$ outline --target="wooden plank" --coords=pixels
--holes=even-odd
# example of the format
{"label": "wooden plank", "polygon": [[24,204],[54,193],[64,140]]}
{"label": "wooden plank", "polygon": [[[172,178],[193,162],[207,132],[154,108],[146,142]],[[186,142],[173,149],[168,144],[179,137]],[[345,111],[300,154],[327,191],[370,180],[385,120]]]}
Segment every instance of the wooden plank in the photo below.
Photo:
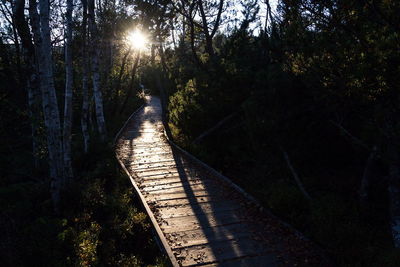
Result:
{"label": "wooden plank", "polygon": [[186,184],[181,183],[177,185],[172,186],[150,187],[146,187],[142,188],[142,191],[146,193],[155,194],[161,193],[164,194],[179,192],[186,192],[190,193],[191,191],[206,190],[204,191],[211,190],[215,190],[216,184],[214,181],[204,182],[200,181],[196,183]]}
{"label": "wooden plank", "polygon": [[135,168],[129,167],[130,170],[140,177],[144,177],[147,175],[161,174],[174,173],[185,172],[185,169],[173,168],[172,167],[168,168],[162,168],[150,169],[136,170]]}
{"label": "wooden plank", "polygon": [[[130,179],[133,186],[135,190],[141,201],[141,202],[150,218],[150,220],[157,233],[158,237],[159,237],[164,248],[170,259],[172,264],[174,267],[178,267],[179,265],[165,237],[163,232],[161,230],[160,226],[159,226],[155,217],[147,203],[144,197],[141,193],[140,190],[136,184],[135,181],[121,160],[120,160],[117,155],[117,159],[119,163],[123,169]],[[125,127],[126,127],[127,123],[126,123],[117,135],[115,139],[117,139],[122,132]],[[144,108],[142,106],[140,109]],[[132,114],[131,118],[134,115]]]}
{"label": "wooden plank", "polygon": [[180,177],[178,172],[176,171],[172,172],[162,172],[150,174],[137,175],[137,177],[143,180],[153,181],[156,180],[165,178],[176,177]]}
{"label": "wooden plank", "polygon": [[238,212],[234,211],[225,211],[218,214],[198,214],[191,216],[180,217],[174,218],[168,218],[164,219],[157,216],[157,219],[163,232],[167,234],[168,233],[193,230],[202,229],[218,226],[222,226],[237,223],[245,222],[246,219],[239,216]]}
{"label": "wooden plank", "polygon": [[153,169],[155,170],[150,170],[142,172],[137,172],[131,171],[136,174],[134,175],[144,180],[155,180],[159,179],[166,178],[169,176],[177,176],[181,177],[182,180],[186,180],[186,178],[194,176],[198,176],[198,174],[194,173],[190,173],[188,169],[183,170],[175,169]]}
{"label": "wooden plank", "polygon": [[270,255],[258,255],[251,257],[244,257],[236,259],[223,261],[220,261],[217,263],[202,265],[200,266],[205,267],[249,267],[266,266],[271,267],[282,266],[280,262],[278,260],[273,254],[268,254]]}
{"label": "wooden plank", "polygon": [[113,141],[114,148],[116,146],[118,138],[120,138],[121,137],[123,132],[126,128],[134,116],[143,111],[145,104],[145,103],[141,105],[137,110],[133,112],[116,135]]}
{"label": "wooden plank", "polygon": [[140,188],[145,191],[149,191],[160,190],[175,188],[189,188],[194,185],[205,184],[209,184],[216,183],[214,180],[210,179],[204,179],[194,178],[186,179],[189,177],[185,177],[185,180],[183,180],[179,177],[175,178],[169,179],[164,179],[167,181],[162,181],[162,180],[150,183],[140,183]]}
{"label": "wooden plank", "polygon": [[215,227],[202,229],[192,230],[180,232],[174,232],[165,234],[166,239],[168,240],[171,245],[172,249],[211,244],[220,241],[239,240],[243,238],[251,238],[255,240],[261,240],[261,234],[255,229],[251,229],[254,227],[250,224],[242,223],[235,223],[237,224],[232,224],[221,227]]}
{"label": "wooden plank", "polygon": [[137,147],[130,148],[134,155],[135,154],[142,154],[145,152],[153,154],[153,153],[168,152],[172,153],[172,150],[167,146],[159,146],[145,147],[141,147],[137,146]]}
{"label": "wooden plank", "polygon": [[248,214],[248,207],[243,207],[243,203],[249,204],[246,198],[257,205],[256,201],[228,179],[184,151],[171,142],[167,143],[162,135],[161,110],[158,99],[152,99],[150,105],[145,106],[135,117],[131,116],[130,122],[126,122],[127,131],[121,131],[117,151],[120,163],[129,176],[133,185],[139,196],[173,265],[179,266],[275,266],[276,259],[268,254],[270,245],[261,242],[260,237],[269,233],[262,224],[257,224],[257,219]]}
{"label": "wooden plank", "polygon": [[131,164],[130,167],[133,171],[137,172],[150,171],[156,169],[173,169],[186,168],[190,166],[188,165],[181,165],[177,166],[175,163],[171,164],[167,164],[161,163],[157,166],[149,166],[137,167],[133,167],[131,166],[135,164]]}
{"label": "wooden plank", "polygon": [[155,129],[152,131],[147,131],[142,129],[140,130],[128,130],[127,133],[148,133],[152,134],[159,133],[163,133],[161,132],[156,130],[156,128],[149,128],[151,129]]}
{"label": "wooden plank", "polygon": [[[146,150],[154,148],[162,148],[167,147],[165,148],[170,148],[170,146],[169,145],[164,143],[162,144],[161,144],[154,142],[149,142],[137,143],[135,142],[131,145],[133,149],[141,149]],[[145,144],[145,143],[149,143],[150,144]]]}
{"label": "wooden plank", "polygon": [[135,165],[141,166],[142,165],[147,165],[162,164],[170,162],[170,163],[175,162],[175,159],[171,158],[170,159],[166,159],[154,161],[149,161],[154,157],[149,157],[148,159],[144,160],[137,160],[135,157],[135,160],[130,163],[130,166]]}
{"label": "wooden plank", "polygon": [[189,197],[187,193],[166,194],[146,194],[145,196],[147,201],[153,201],[151,202],[158,201],[164,201],[182,199],[187,199],[195,197],[198,199],[204,197],[209,197],[213,195],[209,193],[203,190],[204,191],[194,192]]}
{"label": "wooden plank", "polygon": [[232,201],[226,201],[222,202],[202,203],[196,203],[192,205],[177,206],[157,208],[157,215],[164,219],[168,218],[183,217],[190,216],[194,216],[198,214],[204,214],[221,213],[227,211],[233,211],[242,208],[239,203],[236,203]]}
{"label": "wooden plank", "polygon": [[[185,199],[179,198],[181,199],[171,199],[159,200],[156,202],[152,202],[153,206],[161,208],[162,207],[168,207],[188,205],[195,205],[188,199],[183,198]],[[226,199],[219,195],[216,196],[215,195],[211,196],[207,196],[197,197],[196,200],[197,204],[201,203],[205,203],[216,202],[225,200]]]}
{"label": "wooden plank", "polygon": [[154,192],[146,192],[142,191],[142,192],[148,199],[155,198],[166,196],[172,196],[183,195],[189,198],[194,197],[196,197],[206,195],[213,195],[218,193],[218,190],[215,186],[214,188],[210,188],[206,189],[202,188],[187,189],[167,190],[162,190]]}
{"label": "wooden plank", "polygon": [[172,155],[172,152],[168,152],[154,153],[143,153],[145,152],[137,154],[136,155],[134,158],[135,160],[139,158],[146,158],[156,156],[167,155],[169,155],[167,154]]}
{"label": "wooden plank", "polygon": [[204,181],[211,180],[213,179],[207,178],[205,179],[198,176],[191,175],[186,177],[188,179],[182,180],[182,178],[178,175],[175,176],[166,178],[162,180],[148,180],[144,181],[141,183],[141,187],[150,186],[150,187],[155,186],[174,185],[174,184],[189,183],[200,181]]}
{"label": "wooden plank", "polygon": [[[200,264],[221,262],[230,260],[239,259],[245,257],[254,257],[264,255],[270,255],[274,252],[265,247],[261,242],[246,237],[239,240],[231,240],[212,243],[213,244],[195,246],[186,248],[174,249],[173,252],[181,266],[195,266]],[[266,266],[265,264],[260,266]]]}

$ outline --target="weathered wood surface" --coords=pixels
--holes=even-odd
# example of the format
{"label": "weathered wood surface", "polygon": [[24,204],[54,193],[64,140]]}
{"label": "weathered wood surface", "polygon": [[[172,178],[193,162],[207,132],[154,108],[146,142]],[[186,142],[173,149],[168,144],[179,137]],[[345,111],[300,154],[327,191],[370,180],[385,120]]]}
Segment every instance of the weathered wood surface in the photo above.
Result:
{"label": "weathered wood surface", "polygon": [[230,185],[214,176],[198,166],[175,149],[170,146],[164,136],[161,118],[161,107],[159,99],[155,97],[149,97],[146,105],[134,116],[130,120],[117,141],[117,156],[123,166],[130,175],[133,183],[148,210],[155,225],[158,234],[170,257],[173,264],[179,266],[273,266],[290,265],[296,262],[298,266],[312,262],[308,255],[304,255],[292,257],[285,246],[298,246],[302,241],[287,229],[272,218],[265,218],[252,203]]}

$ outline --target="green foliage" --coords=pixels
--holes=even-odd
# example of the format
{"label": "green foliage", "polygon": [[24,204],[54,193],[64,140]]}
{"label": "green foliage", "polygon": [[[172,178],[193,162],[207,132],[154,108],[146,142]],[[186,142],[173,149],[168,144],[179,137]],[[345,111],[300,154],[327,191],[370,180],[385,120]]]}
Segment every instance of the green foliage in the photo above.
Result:
{"label": "green foliage", "polygon": [[[169,76],[175,87],[170,92],[168,111],[169,126],[175,139],[197,156],[232,178],[274,212],[295,226],[324,248],[340,266],[398,266],[398,250],[393,249],[388,224],[389,220],[386,177],[390,160],[387,148],[394,147],[398,150],[400,126],[397,119],[399,112],[399,85],[393,80],[399,76],[398,59],[399,28],[394,26],[394,15],[400,7],[395,1],[377,1],[372,4],[355,1],[281,1],[278,11],[280,15],[265,33],[255,36],[244,26],[231,32],[229,36],[215,37],[214,44],[217,58],[203,62],[203,67],[188,60],[191,52],[182,45],[168,56]],[[363,147],[380,146],[380,158],[376,160],[370,186],[368,203],[359,203],[358,192],[369,151]],[[294,181],[282,154],[282,149],[288,153],[295,170],[313,199],[309,201],[304,197]],[[197,144],[191,143],[202,133],[211,128],[232,112],[238,115],[206,136]],[[200,59],[208,57],[198,52]]]}
{"label": "green foliage", "polygon": [[[96,15],[102,42],[100,69],[105,112],[109,138],[117,132],[125,119],[143,102],[136,95],[140,93],[139,82],[156,95],[163,86],[168,97],[168,124],[175,140],[234,180],[282,218],[293,224],[328,251],[340,266],[398,266],[400,252],[392,248],[388,226],[387,181],[388,167],[394,160],[388,149],[398,151],[400,146],[399,99],[399,37],[398,16],[400,8],[398,0],[372,1],[339,0],[331,1],[281,0],[277,11],[279,16],[271,19],[269,27],[256,36],[249,30],[249,23],[255,20],[258,9],[256,1],[242,1],[244,21],[230,32],[219,31],[214,37],[213,55],[207,53],[200,27],[194,27],[195,39],[191,48],[188,28],[175,49],[168,45],[160,55],[160,65],[154,55],[142,55],[141,63],[151,62],[151,66],[141,66],[135,74],[131,72],[134,56],[111,38],[122,40],[126,31],[139,23],[154,36],[154,42],[162,42],[172,27],[179,32],[175,10],[169,8],[168,1],[123,1],[121,5],[106,4]],[[73,131],[73,152],[75,180],[69,184],[63,195],[62,212],[58,217],[53,214],[49,193],[44,126],[38,113],[38,160],[36,168],[32,163],[29,111],[24,90],[25,78],[15,47],[5,43],[13,34],[11,25],[1,27],[0,50],[0,215],[0,257],[4,266],[120,266],[167,265],[165,258],[160,257],[151,238],[149,223],[135,201],[128,180],[120,173],[111,148],[97,140],[95,123],[91,124],[91,146],[88,154],[83,154],[79,123],[75,123]],[[357,194],[370,148],[377,145],[380,152],[374,164],[367,203],[359,203]],[[64,86],[64,56],[60,49],[54,49],[55,88],[61,93]],[[312,200],[307,200],[298,188],[282,155],[282,150],[287,152]],[[81,99],[81,58],[74,56],[74,99]],[[230,114],[235,115],[194,145],[194,140]],[[74,55],[80,54],[82,37],[77,29],[74,36]],[[80,101],[74,101],[74,122],[80,122]],[[127,7],[133,7],[135,15],[130,17]],[[77,14],[76,29],[81,26]],[[199,59],[194,59],[192,48]],[[61,107],[62,92],[58,98]]]}
{"label": "green foliage", "polygon": [[70,185],[64,197],[65,201],[65,211],[70,223],[65,231],[66,240],[73,245],[75,258],[71,258],[74,265],[85,266],[131,266],[143,266],[149,264],[155,264],[161,256],[152,238],[151,228],[146,215],[137,209],[138,204],[135,199],[129,179],[123,174],[119,168],[112,149],[99,145],[93,147],[89,154],[79,159],[79,161],[85,162],[83,170],[91,170],[83,174],[82,179]]}
{"label": "green foliage", "polygon": [[170,107],[169,118],[170,126],[173,134],[177,137],[183,141],[183,136],[180,135],[180,131],[187,132],[190,130],[197,132],[199,129],[199,125],[201,126],[203,122],[201,118],[205,115],[203,114],[199,102],[200,100],[199,91],[204,88],[199,88],[196,78],[188,81],[184,88],[178,91],[170,98],[169,107]]}
{"label": "green foliage", "polygon": [[62,213],[60,217],[54,217],[47,184],[29,182],[0,187],[1,232],[4,234],[1,243],[6,249],[1,250],[2,266],[146,266],[167,266],[167,261],[160,253],[152,238],[151,228],[146,215],[137,208],[138,204],[133,193],[128,179],[120,171],[111,149],[102,147],[80,159],[87,162],[81,171],[78,179],[72,182],[63,195]]}

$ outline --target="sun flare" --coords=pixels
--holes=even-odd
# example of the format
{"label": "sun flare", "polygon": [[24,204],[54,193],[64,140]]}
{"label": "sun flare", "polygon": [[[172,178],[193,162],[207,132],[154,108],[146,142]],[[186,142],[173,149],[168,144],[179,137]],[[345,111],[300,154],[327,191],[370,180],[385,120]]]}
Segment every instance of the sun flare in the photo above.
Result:
{"label": "sun flare", "polygon": [[135,30],[131,32],[130,32],[127,37],[129,44],[138,49],[142,49],[146,48],[147,41],[147,37],[144,34],[144,33],[139,30]]}

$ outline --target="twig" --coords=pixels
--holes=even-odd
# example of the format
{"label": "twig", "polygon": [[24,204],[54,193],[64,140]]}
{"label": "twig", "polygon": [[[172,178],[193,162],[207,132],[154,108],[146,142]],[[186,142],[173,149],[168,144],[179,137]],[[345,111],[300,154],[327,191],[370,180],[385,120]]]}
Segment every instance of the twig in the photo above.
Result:
{"label": "twig", "polygon": [[345,134],[357,144],[363,147],[369,151],[370,150],[371,150],[369,146],[367,145],[362,141],[358,138],[353,135],[340,124],[337,123],[331,120],[330,122],[337,127]]}
{"label": "twig", "polygon": [[235,112],[227,116],[221,120],[215,125],[198,136],[193,142],[195,144],[201,141],[201,139],[202,139],[213,132],[219,128],[228,121],[232,118],[236,116],[237,114],[237,112]]}
{"label": "twig", "polygon": [[303,185],[290,160],[289,156],[285,150],[281,147],[281,150],[285,159],[286,162],[291,172],[296,183],[300,190],[303,194],[308,200],[313,200],[305,189]]}

